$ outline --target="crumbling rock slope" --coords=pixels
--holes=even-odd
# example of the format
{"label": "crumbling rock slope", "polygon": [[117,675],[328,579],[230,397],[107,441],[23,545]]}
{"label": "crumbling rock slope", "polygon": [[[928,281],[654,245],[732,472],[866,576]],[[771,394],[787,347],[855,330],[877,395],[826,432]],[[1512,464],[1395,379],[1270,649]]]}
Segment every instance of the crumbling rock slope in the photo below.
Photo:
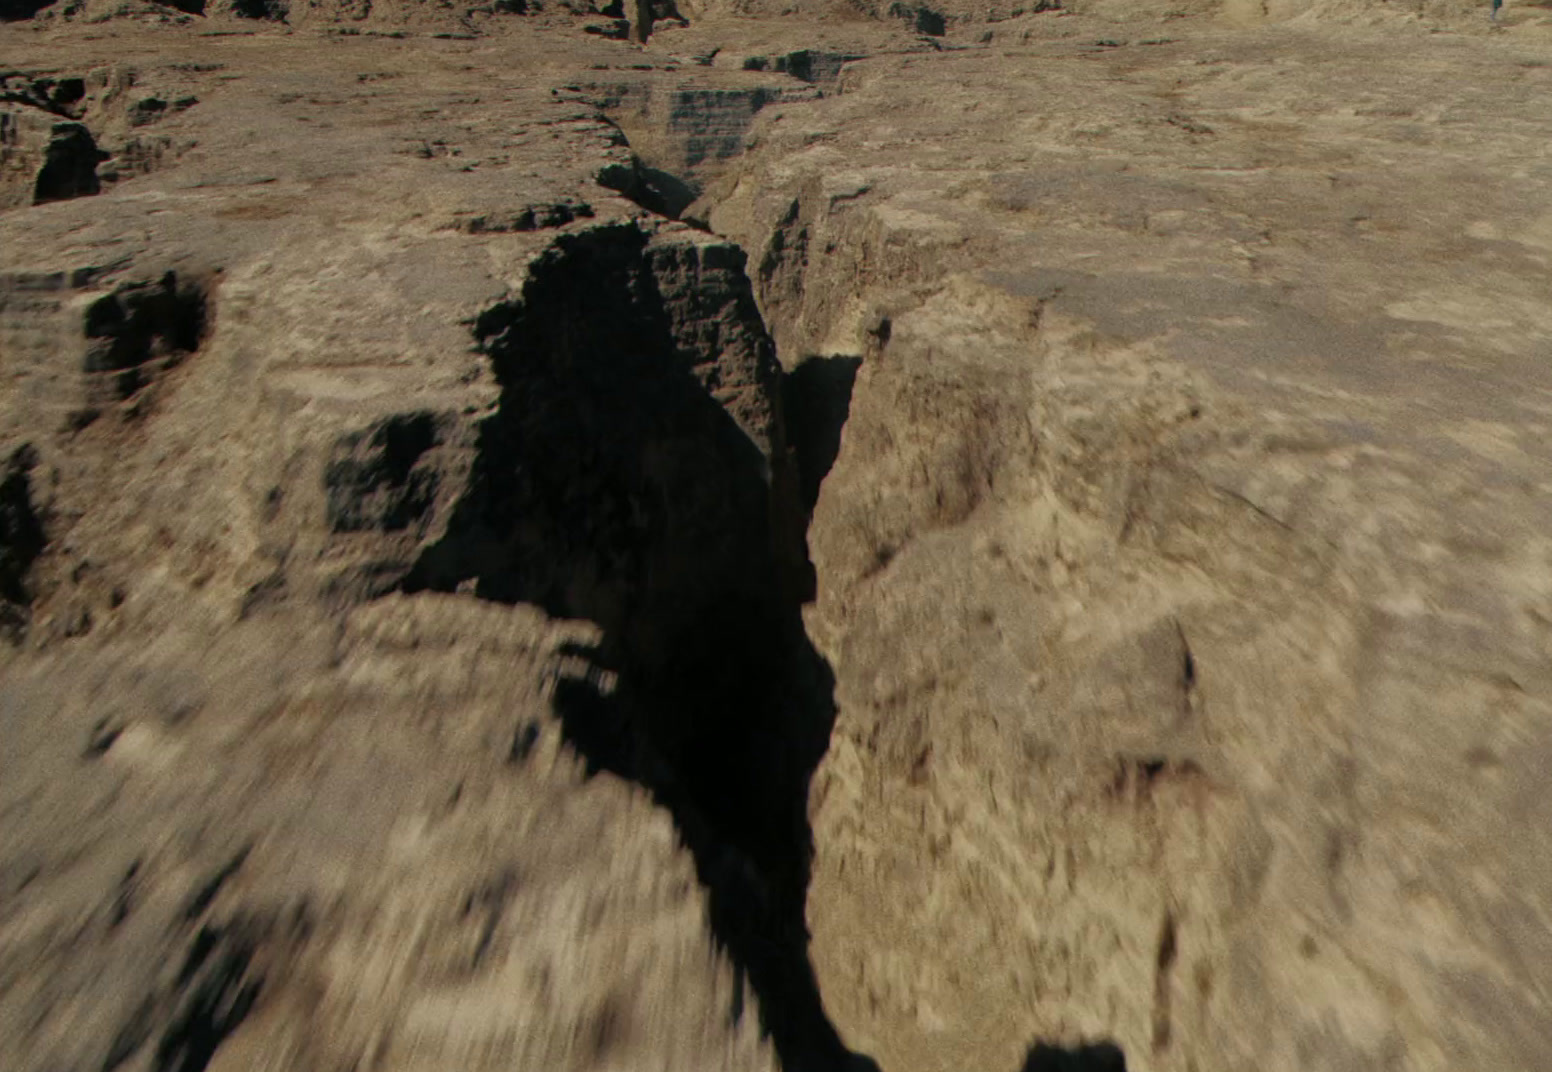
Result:
{"label": "crumbling rock slope", "polygon": [[1535,1069],[1552,1049],[1552,865],[1542,773],[1548,753],[1547,354],[1548,37],[1540,9],[1410,9],[1145,4],[797,6],[722,5],[125,5],[4,8],[0,73],[0,1064],[23,1072],[696,1068],[861,1072]]}

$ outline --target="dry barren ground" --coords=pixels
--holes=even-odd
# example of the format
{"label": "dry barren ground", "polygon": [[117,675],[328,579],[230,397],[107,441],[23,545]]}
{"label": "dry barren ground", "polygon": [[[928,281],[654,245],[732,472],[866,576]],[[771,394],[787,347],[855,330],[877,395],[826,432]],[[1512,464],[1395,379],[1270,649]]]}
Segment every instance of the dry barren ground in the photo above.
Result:
{"label": "dry barren ground", "polygon": [[1495,26],[1469,5],[1091,4],[1063,8],[660,5],[643,46],[640,8],[238,5],[199,13],[87,1],[0,26],[0,1066],[22,1070],[865,1069],[1179,1072],[1538,1069],[1552,1050],[1552,838],[1545,772],[1552,759],[1552,447],[1552,15],[1512,3]]}

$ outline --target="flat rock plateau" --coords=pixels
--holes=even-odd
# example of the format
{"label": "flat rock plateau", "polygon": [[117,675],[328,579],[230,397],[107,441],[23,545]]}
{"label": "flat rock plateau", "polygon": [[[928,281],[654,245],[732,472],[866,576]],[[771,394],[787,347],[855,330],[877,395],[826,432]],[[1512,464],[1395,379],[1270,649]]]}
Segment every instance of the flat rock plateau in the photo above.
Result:
{"label": "flat rock plateau", "polygon": [[749,0],[233,0],[0,0],[0,1068],[14,1072],[1521,1072],[1548,1067],[1552,1043],[1552,2],[1441,0]]}

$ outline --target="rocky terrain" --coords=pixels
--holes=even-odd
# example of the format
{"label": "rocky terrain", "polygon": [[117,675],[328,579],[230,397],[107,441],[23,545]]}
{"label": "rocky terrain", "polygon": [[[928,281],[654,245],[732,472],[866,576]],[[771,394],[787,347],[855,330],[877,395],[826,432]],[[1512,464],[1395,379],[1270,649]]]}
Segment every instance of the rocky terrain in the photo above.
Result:
{"label": "rocky terrain", "polygon": [[27,1072],[438,1072],[445,1069],[1163,1072],[1536,1069],[1552,1049],[1552,483],[1552,115],[1552,9],[1462,4],[1108,0],[874,5],[838,1],[441,4],[8,0],[0,10],[0,1067]]}

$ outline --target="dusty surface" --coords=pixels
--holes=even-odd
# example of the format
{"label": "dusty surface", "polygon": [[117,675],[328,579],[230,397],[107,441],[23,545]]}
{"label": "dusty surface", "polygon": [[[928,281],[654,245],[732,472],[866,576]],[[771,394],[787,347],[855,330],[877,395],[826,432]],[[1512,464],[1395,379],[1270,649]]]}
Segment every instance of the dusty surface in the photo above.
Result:
{"label": "dusty surface", "polygon": [[1548,70],[1533,51],[1394,28],[1337,39],[1304,28],[1208,33],[1147,29],[1107,47],[1075,36],[848,70],[848,93],[818,109],[783,108],[756,128],[761,146],[710,222],[760,248],[763,298],[782,352],[863,355],[840,458],[822,490],[809,540],[821,585],[809,630],[836,669],[839,725],[813,796],[818,862],[809,902],[819,983],[844,1034],[888,1068],[1011,1067],[1030,1037],[1114,1037],[1134,1068],[1532,1068],[1550,1042],[1544,778],[1548,747],[1547,634],[1548,164],[1542,109]]}
{"label": "dusty surface", "polygon": [[1548,443],[1552,44],[1542,8],[1510,5],[1498,30],[1467,5],[1158,7],[1108,0],[1073,12],[964,7],[777,11],[684,4],[639,48],[611,14],[370,4],[351,11],[57,7],[0,28],[0,628],[0,1052],[15,1069],[750,1068],[1296,1070],[1536,1068],[1552,1047],[1552,857],[1543,774],[1552,747]]}
{"label": "dusty surface", "polygon": [[[413,586],[404,578],[448,530],[483,462],[478,435],[501,414],[501,386],[475,330],[518,313],[529,263],[569,223],[619,244],[620,277],[597,280],[588,302],[606,318],[648,261],[646,214],[594,180],[631,159],[591,106],[557,98],[543,52],[480,58],[459,42],[134,36],[108,38],[116,67],[94,78],[87,44],[28,39],[17,61],[100,85],[76,110],[117,155],[111,86],[136,99],[199,95],[199,103],[142,127],[170,146],[162,168],[97,195],[19,209],[4,218],[4,432],[7,458],[8,650],[3,693],[5,838],[0,1036],[11,1068],[213,1067],[766,1067],[771,1059],[752,1018],[731,1022],[743,985],[713,948],[696,869],[666,813],[630,782],[588,771],[549,712],[556,680],[608,677],[584,656],[621,617],[601,596],[554,590],[578,578],[525,576],[491,597],[459,562],[426,559]],[[678,333],[711,331],[711,342],[684,355],[717,371],[731,412],[760,435],[759,360],[775,369],[751,305],[739,320],[737,252],[679,227],[664,234],[651,272]],[[592,614],[598,628],[555,623],[517,597]],[[555,573],[605,568],[537,547]],[[743,366],[728,355],[739,323],[755,335]],[[725,309],[709,297],[728,266],[735,270]],[[404,587],[463,587],[469,595],[391,594]],[[699,304],[681,317],[672,289],[678,279]],[[699,606],[690,578],[675,589],[688,611]],[[712,481],[716,454],[695,475]]]}

